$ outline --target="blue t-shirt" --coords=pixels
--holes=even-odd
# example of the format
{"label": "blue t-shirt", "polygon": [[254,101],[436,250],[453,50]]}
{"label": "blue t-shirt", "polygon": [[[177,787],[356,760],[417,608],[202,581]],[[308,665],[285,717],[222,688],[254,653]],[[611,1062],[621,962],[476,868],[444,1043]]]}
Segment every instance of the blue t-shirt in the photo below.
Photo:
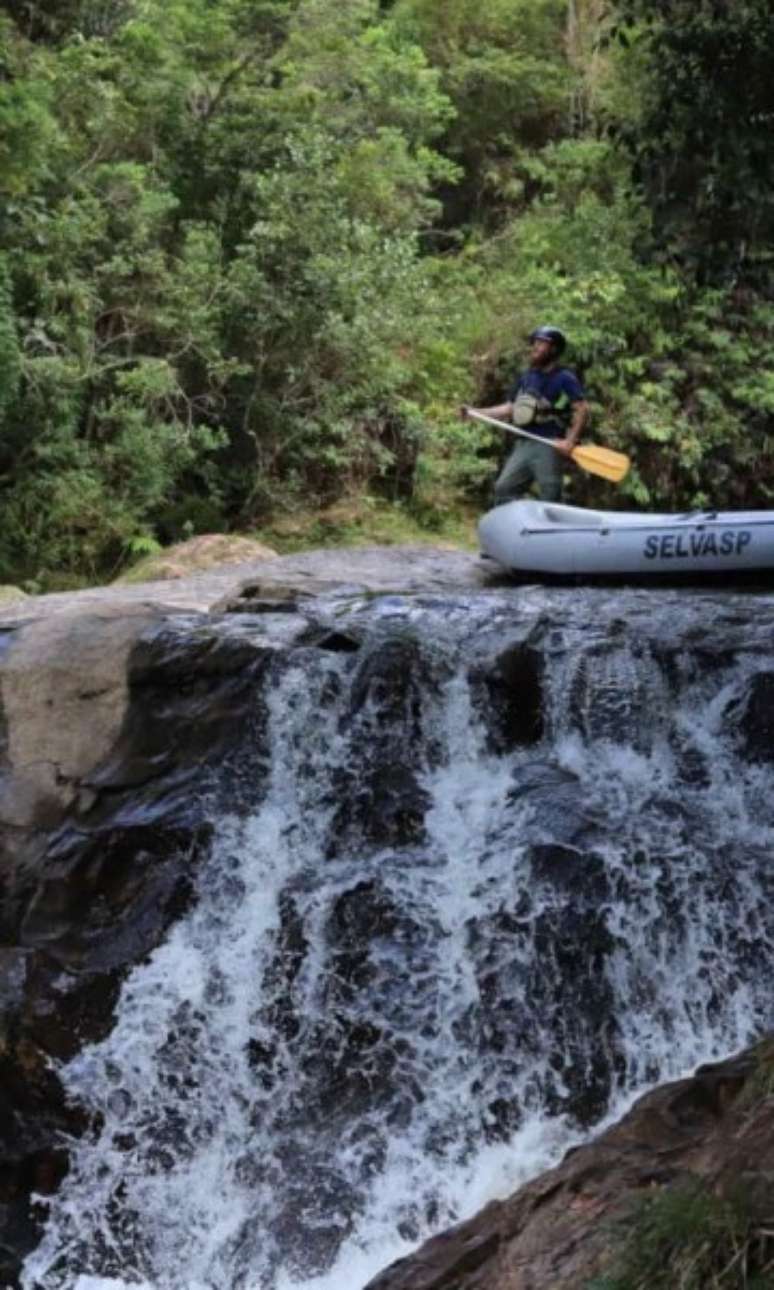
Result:
{"label": "blue t-shirt", "polygon": [[544,400],[551,405],[550,409],[538,414],[537,421],[527,427],[530,433],[547,438],[564,438],[571,418],[572,404],[586,399],[585,392],[577,376],[567,368],[555,367],[548,371],[531,368],[521,374],[508,392],[507,399],[511,403],[519,393],[528,393]]}

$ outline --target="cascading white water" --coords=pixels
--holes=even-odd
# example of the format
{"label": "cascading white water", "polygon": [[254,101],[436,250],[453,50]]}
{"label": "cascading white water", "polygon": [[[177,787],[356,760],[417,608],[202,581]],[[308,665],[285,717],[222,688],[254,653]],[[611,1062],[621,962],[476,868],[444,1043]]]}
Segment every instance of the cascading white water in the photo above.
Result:
{"label": "cascading white water", "polygon": [[[306,649],[279,656],[264,688],[267,772],[251,810],[222,816],[194,909],[124,985],[116,1027],[106,1040],[83,1051],[62,1073],[70,1096],[101,1113],[94,1137],[73,1145],[71,1171],[51,1204],[45,1239],[24,1265],[24,1290],[143,1286],[156,1290],[357,1290],[392,1258],[548,1165],[593,1123],[645,1087],[740,1046],[771,1021],[772,920],[766,870],[774,833],[772,769],[740,756],[726,717],[761,661],[741,656],[707,674],[684,660],[671,683],[647,644],[560,629],[545,640],[544,737],[536,744],[496,752],[467,658],[475,626],[463,613],[401,601],[352,611],[361,623],[375,620],[357,653]],[[368,824],[385,765],[423,820],[383,839]],[[396,641],[403,653],[385,681],[379,670],[384,646]]]}

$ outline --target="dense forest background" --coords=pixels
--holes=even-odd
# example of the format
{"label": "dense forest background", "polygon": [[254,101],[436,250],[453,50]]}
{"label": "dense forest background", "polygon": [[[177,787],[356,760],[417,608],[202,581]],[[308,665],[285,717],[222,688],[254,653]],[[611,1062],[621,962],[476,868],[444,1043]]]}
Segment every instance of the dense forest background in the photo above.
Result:
{"label": "dense forest background", "polygon": [[525,333],[539,321],[560,324],[572,337],[568,360],[587,381],[594,409],[592,438],[630,452],[635,467],[620,489],[575,472],[570,496],[580,504],[656,507],[774,506],[774,24],[767,0],[294,0],[9,0],[0,11],[0,578],[39,589],[110,577],[143,552],[197,532],[271,532],[285,519],[348,502],[397,507],[414,523],[441,534],[451,516],[483,507],[502,447],[499,437],[455,416],[459,403],[495,401],[523,361]]}

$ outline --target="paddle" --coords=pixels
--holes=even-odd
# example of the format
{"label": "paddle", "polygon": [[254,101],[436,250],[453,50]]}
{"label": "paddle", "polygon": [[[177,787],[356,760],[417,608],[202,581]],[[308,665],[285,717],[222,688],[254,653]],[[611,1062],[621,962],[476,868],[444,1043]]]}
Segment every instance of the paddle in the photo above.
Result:
{"label": "paddle", "polygon": [[[618,484],[626,475],[630,467],[630,460],[625,454],[595,444],[586,444],[575,447],[570,454],[573,461],[584,470]],[[497,427],[530,440],[553,446],[552,441],[468,408],[467,415],[472,418]]]}

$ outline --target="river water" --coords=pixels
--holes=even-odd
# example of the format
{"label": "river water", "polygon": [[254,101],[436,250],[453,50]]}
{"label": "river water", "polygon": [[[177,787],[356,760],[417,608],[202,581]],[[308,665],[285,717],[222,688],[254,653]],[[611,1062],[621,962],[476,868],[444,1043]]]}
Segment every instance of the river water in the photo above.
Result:
{"label": "river water", "polygon": [[[114,1031],[61,1071],[70,1096],[100,1113],[98,1130],[73,1146],[70,1172],[50,1209],[44,1240],[24,1265],[24,1290],[359,1290],[391,1260],[535,1174],[652,1085],[735,1050],[772,1024],[774,780],[773,600],[752,596],[524,589],[453,597],[330,598],[307,609],[310,632],[272,654],[248,729],[235,732],[235,752],[204,806],[215,822],[216,845],[199,878],[196,905],[124,986]],[[243,620],[242,630],[272,635],[265,617]]]}

